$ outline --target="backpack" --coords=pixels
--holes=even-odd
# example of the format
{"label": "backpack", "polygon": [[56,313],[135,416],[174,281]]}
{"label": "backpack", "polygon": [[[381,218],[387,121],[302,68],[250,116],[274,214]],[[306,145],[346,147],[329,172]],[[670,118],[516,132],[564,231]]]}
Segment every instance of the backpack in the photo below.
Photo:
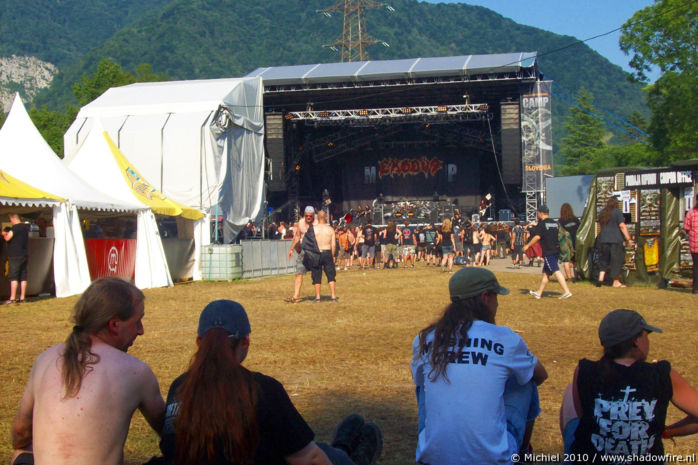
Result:
{"label": "backpack", "polygon": [[558,239],[560,251],[560,260],[563,262],[570,262],[574,254],[573,246],[570,233],[565,229],[561,225],[558,231]]}

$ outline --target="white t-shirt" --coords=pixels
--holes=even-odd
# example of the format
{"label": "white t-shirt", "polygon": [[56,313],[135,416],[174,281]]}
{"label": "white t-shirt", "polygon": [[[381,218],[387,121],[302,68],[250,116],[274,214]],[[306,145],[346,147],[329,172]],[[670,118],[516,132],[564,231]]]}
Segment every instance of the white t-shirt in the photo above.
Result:
{"label": "white t-shirt", "polygon": [[[503,399],[504,388],[508,378],[513,374],[520,385],[531,381],[537,360],[529,351],[523,339],[508,328],[476,320],[468,331],[466,343],[460,355],[449,364],[446,370],[449,382],[440,377],[433,382],[428,378],[432,367],[427,354],[419,354],[419,335],[415,339],[413,345],[412,373],[415,384],[423,387],[426,415],[425,428],[419,433],[416,460],[433,465],[492,464],[509,464],[511,455],[517,451],[511,450],[507,439],[505,409]],[[427,344],[433,340],[433,330],[426,338]]]}

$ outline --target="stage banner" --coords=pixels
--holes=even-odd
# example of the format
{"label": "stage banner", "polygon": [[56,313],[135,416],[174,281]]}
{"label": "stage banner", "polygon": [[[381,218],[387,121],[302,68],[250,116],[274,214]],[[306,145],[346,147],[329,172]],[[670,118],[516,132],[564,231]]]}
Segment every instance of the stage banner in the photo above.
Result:
{"label": "stage banner", "polygon": [[553,156],[552,135],[551,88],[552,81],[536,81],[530,92],[521,96],[521,128],[523,176],[522,183],[522,192],[539,192],[544,190],[545,178],[553,176],[552,163]]}
{"label": "stage banner", "polygon": [[347,161],[342,167],[342,189],[344,201],[373,200],[381,194],[390,201],[399,198],[432,198],[435,194],[452,197],[470,195],[476,195],[479,191],[479,159],[463,154],[451,153],[440,153],[427,155],[405,154],[386,154],[378,157],[358,156]]}
{"label": "stage banner", "polygon": [[94,280],[101,277],[117,277],[130,280],[134,279],[136,250],[136,239],[85,239],[85,245],[88,264],[91,279]]}

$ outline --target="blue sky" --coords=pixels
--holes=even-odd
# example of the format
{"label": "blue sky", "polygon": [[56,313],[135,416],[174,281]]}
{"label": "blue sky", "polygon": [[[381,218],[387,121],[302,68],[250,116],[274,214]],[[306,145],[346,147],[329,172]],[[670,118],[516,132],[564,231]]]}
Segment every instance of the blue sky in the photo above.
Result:
{"label": "blue sky", "polygon": [[[518,23],[532,26],[560,34],[572,36],[581,39],[586,39],[618,28],[638,10],[654,3],[654,0],[425,0],[431,3],[464,3],[486,7]],[[586,42],[589,46],[614,63],[630,71],[628,64],[630,57],[624,54],[618,46],[619,31],[609,35]],[[658,76],[651,76],[652,81]],[[541,48],[539,52],[545,51]]]}

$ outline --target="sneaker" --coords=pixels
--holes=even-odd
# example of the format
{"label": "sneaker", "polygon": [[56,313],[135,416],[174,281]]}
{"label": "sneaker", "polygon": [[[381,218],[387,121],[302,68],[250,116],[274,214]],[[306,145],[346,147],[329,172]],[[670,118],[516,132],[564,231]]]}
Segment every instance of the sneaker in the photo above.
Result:
{"label": "sneaker", "polygon": [[564,300],[569,298],[573,295],[572,294],[571,292],[567,292],[563,294],[559,297],[560,300]]}
{"label": "sneaker", "polygon": [[541,297],[541,296],[538,292],[531,290],[529,290],[529,294],[535,298],[536,299],[540,299]]}
{"label": "sneaker", "polygon": [[601,281],[597,281],[594,283],[595,287],[601,287],[603,283]]}
{"label": "sneaker", "polygon": [[341,421],[337,427],[331,446],[344,450],[347,454],[351,454],[358,445],[362,429],[365,423],[363,418],[357,414],[350,414]]}
{"label": "sneaker", "polygon": [[374,465],[380,456],[383,444],[381,431],[375,423],[370,422],[364,424],[361,429],[361,431],[356,448],[350,456],[356,465]]}

